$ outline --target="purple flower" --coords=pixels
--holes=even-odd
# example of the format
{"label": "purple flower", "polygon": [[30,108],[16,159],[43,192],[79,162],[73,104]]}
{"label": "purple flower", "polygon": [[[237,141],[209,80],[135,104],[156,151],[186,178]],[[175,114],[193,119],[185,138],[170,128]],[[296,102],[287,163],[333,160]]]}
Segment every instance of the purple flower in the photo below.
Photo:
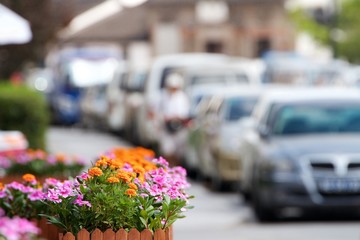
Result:
{"label": "purple flower", "polygon": [[45,199],[45,194],[40,190],[35,190],[35,191],[31,193],[28,197],[30,201],[34,201],[43,200]]}
{"label": "purple flower", "polygon": [[86,206],[90,207],[92,206],[89,201],[83,201],[83,196],[79,195],[75,201],[73,202],[76,204],[80,206],[86,205]]}

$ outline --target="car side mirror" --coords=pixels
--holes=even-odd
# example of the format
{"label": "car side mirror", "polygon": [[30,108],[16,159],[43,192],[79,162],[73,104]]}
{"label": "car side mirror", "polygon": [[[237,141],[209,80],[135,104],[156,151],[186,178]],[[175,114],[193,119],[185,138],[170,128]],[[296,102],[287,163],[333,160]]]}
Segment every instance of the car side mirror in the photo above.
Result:
{"label": "car side mirror", "polygon": [[257,128],[259,134],[262,139],[268,139],[270,135],[270,131],[268,127],[264,125],[259,125]]}

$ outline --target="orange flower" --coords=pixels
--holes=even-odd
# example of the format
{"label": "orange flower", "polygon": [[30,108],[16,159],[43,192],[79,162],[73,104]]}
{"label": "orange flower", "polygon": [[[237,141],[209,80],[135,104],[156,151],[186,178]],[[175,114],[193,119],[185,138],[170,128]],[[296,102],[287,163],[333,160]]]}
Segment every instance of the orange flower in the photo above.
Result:
{"label": "orange flower", "polygon": [[112,160],[110,166],[112,166],[110,167],[114,169],[118,169],[122,167],[123,167],[123,163],[119,160],[115,159],[116,160]]}
{"label": "orange flower", "polygon": [[133,183],[129,183],[128,186],[132,189],[137,190],[138,189],[137,185]]}
{"label": "orange flower", "polygon": [[26,174],[22,176],[23,180],[27,182],[29,182],[36,181],[36,177],[34,175],[30,174]]}
{"label": "orange flower", "polygon": [[3,190],[4,188],[4,184],[0,182],[0,190]]}
{"label": "orange flower", "polygon": [[128,183],[129,182],[131,181],[131,177],[128,172],[122,171],[118,171],[117,176],[118,178]]}
{"label": "orange flower", "polygon": [[107,166],[107,162],[101,159],[99,160],[95,163],[96,168],[97,167],[102,167],[102,166],[106,167]]}
{"label": "orange flower", "polygon": [[66,158],[67,157],[63,154],[56,154],[56,159],[60,162],[64,162]]}
{"label": "orange flower", "polygon": [[120,182],[119,178],[115,177],[109,177],[107,180],[107,182],[112,183],[119,183]]}
{"label": "orange flower", "polygon": [[134,166],[133,169],[134,172],[138,174],[144,174],[145,173],[145,169],[139,166]]}
{"label": "orange flower", "polygon": [[103,173],[101,169],[97,167],[94,167],[90,169],[89,170],[88,172],[90,176],[101,176]]}
{"label": "orange flower", "polygon": [[128,189],[125,191],[125,195],[126,194],[130,197],[135,197],[137,194],[136,190],[132,189]]}

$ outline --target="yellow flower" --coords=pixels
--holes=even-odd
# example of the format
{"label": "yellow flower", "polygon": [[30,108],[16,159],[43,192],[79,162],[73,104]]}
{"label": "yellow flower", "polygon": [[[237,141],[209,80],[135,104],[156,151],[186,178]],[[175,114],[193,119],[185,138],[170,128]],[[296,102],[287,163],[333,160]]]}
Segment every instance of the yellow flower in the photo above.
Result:
{"label": "yellow flower", "polygon": [[31,182],[36,180],[36,177],[34,175],[30,174],[26,174],[22,176],[23,180],[27,182]]}
{"label": "yellow flower", "polygon": [[90,176],[101,176],[103,173],[101,169],[97,167],[94,167],[90,169],[89,170],[88,172]]}
{"label": "yellow flower", "polygon": [[119,178],[115,177],[109,177],[107,180],[107,182],[112,183],[119,183],[120,182]]}
{"label": "yellow flower", "polygon": [[133,183],[129,183],[128,185],[130,189],[138,190],[136,189],[138,189],[137,185]]}
{"label": "yellow flower", "polygon": [[128,189],[125,191],[125,195],[126,194],[130,197],[135,197],[137,194],[136,190],[132,189]]}

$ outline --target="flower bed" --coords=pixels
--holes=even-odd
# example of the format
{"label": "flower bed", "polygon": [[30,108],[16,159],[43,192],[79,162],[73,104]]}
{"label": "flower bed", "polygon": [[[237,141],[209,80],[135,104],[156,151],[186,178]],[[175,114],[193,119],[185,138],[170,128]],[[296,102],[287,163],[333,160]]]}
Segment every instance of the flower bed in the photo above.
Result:
{"label": "flower bed", "polygon": [[1,182],[6,183],[10,183],[14,181],[21,181],[21,176],[28,173],[35,175],[38,179],[38,181],[42,182],[48,177],[55,177],[59,179],[65,179],[71,176],[76,176],[83,169],[85,165],[84,161],[77,157],[70,157],[63,154],[54,154],[56,155],[49,154],[41,150],[32,150],[30,149],[26,151],[10,153],[4,156],[0,156],[0,167],[4,169],[3,175],[0,179]]}
{"label": "flower bed", "polygon": [[180,167],[170,168],[167,161],[162,158],[153,158],[153,155],[141,148],[116,149],[99,158],[97,162],[85,173],[77,177],[72,181],[57,182],[53,187],[48,189],[44,202],[47,206],[48,213],[43,215],[53,224],[64,230],[64,236],[76,235],[85,229],[90,232],[109,232],[108,228],[117,231],[123,229],[128,232],[147,230],[154,234],[158,231],[166,232],[177,219],[184,217],[183,212],[191,208],[188,204],[191,197],[185,193],[185,189],[189,187],[186,177],[186,171]]}
{"label": "flower bed", "polygon": [[40,230],[31,222],[26,219],[21,218],[17,217],[12,218],[1,216],[1,212],[0,214],[0,239],[3,240],[30,240],[34,238],[38,235]]}
{"label": "flower bed", "polygon": [[186,170],[180,167],[169,167],[168,162],[162,158],[154,158],[154,152],[141,148],[131,148],[127,149],[117,148],[102,155],[91,168],[82,174],[64,181],[52,178],[47,178],[41,183],[31,174],[25,174],[21,182],[13,182],[6,184],[0,183],[0,210],[3,210],[6,217],[13,218],[19,217],[31,220],[41,228],[43,238],[51,240],[58,239],[65,240],[74,239],[75,235],[86,236],[92,236],[92,240],[102,239],[96,236],[107,236],[103,239],[116,239],[115,236],[126,236],[134,240],[172,240],[171,228],[173,223],[180,218],[184,217],[183,213],[190,208],[189,203],[190,196],[184,191],[190,186],[186,179]]}

